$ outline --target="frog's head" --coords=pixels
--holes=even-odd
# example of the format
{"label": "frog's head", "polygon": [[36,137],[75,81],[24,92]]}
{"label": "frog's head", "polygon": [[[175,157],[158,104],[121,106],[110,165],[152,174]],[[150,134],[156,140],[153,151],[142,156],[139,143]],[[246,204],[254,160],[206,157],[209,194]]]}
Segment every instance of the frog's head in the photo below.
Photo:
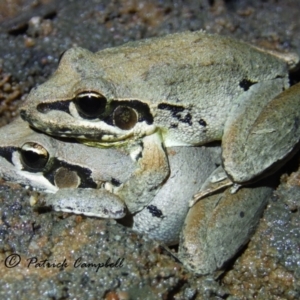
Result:
{"label": "frog's head", "polygon": [[70,141],[66,142],[37,132],[30,128],[20,117],[10,124],[0,129],[0,176],[9,181],[17,182],[24,186],[30,187],[35,190],[53,193],[57,192],[61,188],[96,188],[107,182],[117,182],[121,183],[127,180],[131,175],[135,167],[134,163],[130,157],[122,152],[115,149],[106,150],[94,147],[90,147]]}
{"label": "frog's head", "polygon": [[66,142],[46,135],[31,129],[28,124],[20,118],[0,129],[0,177],[12,182],[16,182],[35,191],[50,193],[55,195],[46,196],[46,206],[52,206],[55,210],[64,211],[102,217],[120,218],[124,216],[126,211],[124,201],[107,189],[106,183],[111,189],[115,186],[119,186],[130,177],[135,167],[134,163],[130,157],[123,152],[113,149],[101,149],[94,147],[90,147],[71,141]]}
{"label": "frog's head", "polygon": [[[104,68],[100,65],[99,60],[93,53],[81,48],[72,48],[64,53],[61,59],[58,69],[48,81],[36,88],[32,89],[25,103],[21,109],[21,116],[34,127],[51,135],[109,142],[113,142],[127,139],[128,137],[132,137],[151,134],[156,130],[153,124],[153,117],[149,106],[146,102],[126,96],[126,87],[122,86],[122,92],[116,85],[117,78],[112,82],[111,78],[107,78]],[[123,98],[117,95],[123,93]]]}
{"label": "frog's head", "polygon": [[[34,131],[21,119],[17,119],[12,123],[0,129],[0,176],[9,181],[17,182],[24,186],[29,187],[34,190],[43,191],[51,193],[55,193],[61,188],[75,188],[79,187],[86,188],[96,188],[97,184],[92,171],[88,166],[83,164],[86,160],[78,161],[80,155],[76,156],[72,154],[79,151],[83,145],[78,145],[78,149],[74,151],[74,145],[57,140],[51,137]],[[83,154],[87,152],[82,151]]]}

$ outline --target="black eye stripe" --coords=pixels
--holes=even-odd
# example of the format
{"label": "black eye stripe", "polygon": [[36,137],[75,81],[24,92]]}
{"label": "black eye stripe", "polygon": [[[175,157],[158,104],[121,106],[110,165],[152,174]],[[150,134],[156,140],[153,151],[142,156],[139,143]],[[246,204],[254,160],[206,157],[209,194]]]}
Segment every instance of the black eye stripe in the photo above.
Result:
{"label": "black eye stripe", "polygon": [[[115,126],[113,116],[115,109],[120,106],[125,106],[131,108],[135,110],[137,114],[137,122],[141,122],[145,121],[149,125],[153,124],[153,118],[152,114],[148,105],[138,100],[112,100],[106,104],[105,111],[98,116],[98,118],[108,124],[108,125]],[[42,103],[37,106],[37,110],[41,113],[46,113],[52,110],[57,110],[65,112],[70,114],[69,107],[70,103],[75,101],[76,98],[69,100],[64,100],[48,103]],[[93,92],[87,92],[79,94],[81,98],[88,94],[95,95]],[[84,116],[81,117],[85,118]]]}
{"label": "black eye stripe", "polygon": [[0,155],[4,158],[10,163],[13,164],[12,159],[12,157],[13,153],[17,151],[19,149],[16,147],[1,147],[0,150]]}
{"label": "black eye stripe", "polygon": [[65,112],[69,114],[70,114],[69,107],[71,101],[72,103],[72,100],[67,100],[63,101],[59,101],[48,103],[42,103],[37,105],[37,110],[41,113],[45,114],[50,111],[55,110],[57,110]]}
{"label": "black eye stripe", "polygon": [[54,186],[55,182],[55,178],[56,172],[59,168],[65,168],[72,171],[76,172],[77,174],[80,178],[81,184],[80,182],[79,188],[97,188],[97,185],[92,178],[92,171],[89,169],[81,166],[70,164],[64,161],[60,160],[56,158],[52,158],[49,162],[46,169],[43,171],[44,177],[48,179]]}

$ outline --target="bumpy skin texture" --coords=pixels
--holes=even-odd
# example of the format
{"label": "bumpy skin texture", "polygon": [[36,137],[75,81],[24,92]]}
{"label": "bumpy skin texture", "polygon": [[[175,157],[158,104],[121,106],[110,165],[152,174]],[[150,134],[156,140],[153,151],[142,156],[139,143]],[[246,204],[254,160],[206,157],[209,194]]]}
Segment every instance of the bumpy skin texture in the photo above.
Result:
{"label": "bumpy skin texture", "polygon": [[189,208],[189,200],[191,200],[194,194],[198,192],[201,186],[207,178],[213,171],[216,167],[216,164],[220,163],[220,147],[172,147],[168,149],[168,153],[170,168],[170,176],[147,207],[139,213],[133,216],[133,229],[142,233],[146,233],[150,237],[160,241],[167,245],[178,244],[179,239],[179,235],[182,229],[183,223]]}
{"label": "bumpy skin texture", "polygon": [[[286,63],[278,58],[242,42],[225,37],[198,32],[184,32],[163,37],[128,43],[120,47],[106,49],[94,54],[82,48],[72,48],[65,53],[57,70],[48,81],[31,92],[21,112],[23,118],[42,131],[55,135],[97,140],[107,143],[132,137],[140,137],[159,129],[166,147],[181,145],[202,145],[214,140],[222,140],[224,151],[223,158],[226,171],[233,181],[240,183],[249,182],[282,158],[282,152],[271,146],[262,149],[269,158],[268,163],[262,163],[256,151],[266,145],[272,145],[274,139],[266,132],[260,133],[265,143],[254,145],[252,140],[247,140],[246,136],[251,133],[251,123],[255,118],[257,112],[270,102],[272,98],[288,88],[288,68]],[[79,93],[86,91],[94,92],[103,95],[107,101],[104,111],[98,118],[91,120],[83,118],[78,111],[73,101]],[[114,108],[122,105],[133,108],[138,113],[138,122],[130,129],[122,129],[115,125],[113,113]],[[280,136],[287,131],[293,130],[290,123],[283,126],[278,125],[274,129]],[[240,148],[244,152],[251,151],[251,155],[242,158],[234,153]],[[283,152],[286,157],[296,142],[291,140]],[[243,120],[249,117],[249,123],[245,126]],[[255,112],[250,108],[261,107]],[[242,134],[244,143],[239,142]],[[249,114],[254,113],[253,118]]]}
{"label": "bumpy skin texture", "polygon": [[121,197],[125,201],[129,211],[132,213],[139,211],[145,207],[153,198],[157,192],[159,188],[167,178],[170,172],[168,160],[166,153],[159,135],[155,133],[154,134],[147,136],[142,139],[142,147],[139,160],[137,158],[137,168],[132,175],[131,178],[123,183],[120,189],[115,189],[114,193]]}
{"label": "bumpy skin texture", "polygon": [[[0,176],[9,181],[14,181],[26,186],[27,185],[40,191],[55,193],[58,189],[55,183],[57,169],[62,167],[75,170],[79,176],[83,187],[97,187],[103,182],[109,182],[114,181],[124,182],[128,180],[137,167],[135,162],[127,154],[115,149],[106,150],[89,147],[77,143],[58,140],[49,136],[39,133],[31,129],[26,122],[20,119],[16,119],[15,121],[0,129]],[[22,164],[21,152],[22,146],[28,142],[35,143],[45,148],[49,155],[49,160],[44,170],[31,172],[26,169]],[[60,187],[63,183],[57,182]]]}
{"label": "bumpy skin texture", "polygon": [[[300,115],[300,83],[296,84],[280,94],[276,97],[276,80],[263,86],[257,85],[254,92],[260,100],[260,102],[249,103],[248,107],[236,107],[234,117],[227,121],[223,137],[222,152],[224,164],[224,168],[232,171],[236,182],[244,182],[252,179],[253,170],[256,170],[257,175],[263,174],[267,171],[272,172],[282,166],[299,148],[300,126],[299,127]],[[268,99],[272,99],[272,101],[265,101]]]}
{"label": "bumpy skin texture", "polygon": [[[114,193],[121,195],[127,200],[131,210],[137,212],[144,206],[145,220],[155,223],[158,217],[163,229],[169,228],[165,214],[156,202],[138,203],[130,189],[142,192],[147,182],[162,181],[168,174],[164,147],[202,145],[215,140],[222,141],[224,167],[231,180],[238,183],[248,183],[273,166],[277,161],[281,162],[293,152],[299,140],[298,111],[300,90],[299,85],[277,97],[280,93],[288,88],[288,70],[285,62],[248,45],[225,37],[195,32],[177,34],[159,38],[129,43],[117,48],[107,49],[94,54],[81,48],[70,49],[64,55],[57,71],[47,82],[31,92],[21,112],[23,118],[38,129],[54,135],[94,140],[109,144],[116,141],[146,139],[155,137],[141,153],[138,163],[140,168],[135,173],[135,184],[129,185],[125,181],[123,190],[114,189]],[[213,207],[206,203],[211,197],[201,201],[190,210],[182,240],[181,258],[195,273],[207,273],[219,268],[246,242],[262,211],[270,189],[262,188],[242,189],[232,196],[228,191],[212,196]],[[76,97],[83,92],[101,95],[105,105],[98,117],[91,120],[82,116],[77,106]],[[113,113],[120,107],[128,107],[137,114],[137,121],[132,128],[121,129]],[[152,227],[142,221],[142,230],[151,233]],[[149,188],[144,194],[152,200],[155,193]],[[248,208],[249,214],[241,213],[241,206]],[[201,235],[196,238],[196,234],[189,235],[200,228]],[[152,146],[158,151],[151,158]],[[197,212],[197,206],[206,206]],[[160,201],[160,196],[152,201]]]}
{"label": "bumpy skin texture", "polygon": [[89,188],[81,189],[76,189],[64,188],[59,190],[54,194],[45,194],[40,196],[39,201],[39,206],[50,206],[53,210],[57,211],[61,211],[73,213],[78,214],[83,214],[87,216],[93,216],[103,218],[112,218],[116,219],[123,218],[126,214],[127,211],[126,206],[123,201],[120,201],[120,198],[113,194],[103,189],[93,189]]}
{"label": "bumpy skin texture", "polygon": [[179,258],[189,270],[198,274],[210,274],[218,270],[222,270],[227,262],[236,254],[238,250],[248,242],[261,216],[269,198],[272,192],[272,188],[263,185],[259,186],[240,189],[237,193],[231,194],[229,189],[222,193],[210,196],[198,202],[190,209],[185,221],[180,240],[179,254]]}
{"label": "bumpy skin texture", "polygon": [[[109,206],[110,198],[116,205],[116,211],[120,210],[118,206],[124,207],[125,199],[127,207],[131,213],[141,210],[150,202],[169,173],[169,166],[165,151],[162,147],[160,137],[155,134],[147,136],[136,143],[127,144],[119,148],[104,149],[86,146],[78,143],[62,141],[32,130],[27,123],[19,118],[12,123],[0,129],[0,176],[9,181],[13,181],[40,191],[51,193],[57,193],[60,188],[76,189],[71,194],[69,190],[70,199],[65,199],[65,203],[56,206],[48,201],[56,210],[75,212],[79,210],[83,213],[84,204],[73,209],[68,209],[72,204],[72,196],[74,201],[79,201],[81,194],[76,196],[76,193],[84,193],[78,189],[99,188],[103,185],[109,184],[111,195],[104,191],[95,192],[103,202],[98,204],[99,212],[95,211],[97,206],[93,205],[95,212],[91,213],[87,206],[86,214],[103,217],[103,209],[105,202]],[[23,146],[29,143],[34,144],[46,151],[49,156],[44,167],[37,169],[32,169],[24,164],[24,156]],[[26,151],[30,161],[33,152]],[[94,192],[87,192],[91,197],[95,197]],[[107,216],[117,218],[114,214]],[[64,197],[56,195],[56,199]],[[151,172],[153,166],[156,172]],[[135,155],[131,158],[132,150]]]}
{"label": "bumpy skin texture", "polygon": [[[259,218],[271,189],[266,187],[242,189],[236,194],[232,195],[228,191],[204,199],[189,209],[189,201],[220,162],[220,147],[171,147],[167,149],[171,171],[170,175],[161,185],[157,193],[155,181],[159,175],[155,173],[154,181],[152,175],[139,175],[140,166],[138,162],[131,159],[130,154],[121,149],[101,149],[90,147],[75,143],[67,143],[31,130],[21,119],[15,122],[1,129],[0,152],[0,174],[10,180],[19,182],[40,190],[55,193],[39,195],[38,200],[32,199],[30,204],[40,206],[50,206],[55,210],[106,218],[122,218],[126,212],[126,206],[131,207],[135,205],[134,196],[142,192],[138,204],[140,211],[133,214],[133,229],[166,244],[173,244],[178,243],[179,236],[185,219],[188,214],[182,234],[182,245],[180,249],[180,260],[191,270],[199,274],[210,273],[218,269],[235,254],[237,250],[249,240],[252,231]],[[26,169],[22,164],[21,154],[22,144],[35,142],[47,149],[50,159],[55,161],[38,172]],[[161,153],[161,144],[156,144],[157,139],[152,135],[143,139],[143,153],[145,157],[149,156],[148,164],[161,163],[156,153]],[[89,182],[80,182],[89,174],[91,183],[98,183],[105,179],[111,183],[122,178],[125,182],[120,181],[120,187],[110,192],[102,188],[89,188],[85,185]],[[132,194],[120,193],[126,186],[137,191]],[[137,189],[128,183],[139,185]],[[54,183],[48,175],[52,174]],[[83,186],[73,185],[77,182]],[[245,212],[245,216],[241,216],[241,212]]]}

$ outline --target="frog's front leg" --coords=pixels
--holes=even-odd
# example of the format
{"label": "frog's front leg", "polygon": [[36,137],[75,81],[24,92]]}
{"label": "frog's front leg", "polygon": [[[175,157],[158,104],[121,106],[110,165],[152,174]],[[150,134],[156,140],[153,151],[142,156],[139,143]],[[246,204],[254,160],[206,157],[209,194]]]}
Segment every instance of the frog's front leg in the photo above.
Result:
{"label": "frog's front leg", "polygon": [[261,186],[247,188],[243,187],[235,194],[230,193],[230,187],[223,193],[215,194],[199,201],[190,209],[185,221],[181,237],[179,252],[179,258],[188,269],[198,274],[210,274],[223,268],[226,263],[236,254],[239,249],[249,241],[250,236],[258,222],[266,205],[268,198],[272,192],[271,187]]}
{"label": "frog's front leg", "polygon": [[170,170],[169,167],[168,158],[159,133],[155,133],[146,137],[139,141],[139,147],[132,152],[131,155],[138,163],[138,168],[130,178],[119,189],[115,189],[113,192],[125,201],[129,211],[133,213],[142,209],[149,203],[151,202],[159,189],[169,174]]}
{"label": "frog's front leg", "polygon": [[123,218],[126,213],[126,205],[119,197],[103,189],[97,189],[87,188],[83,189],[79,188],[76,189],[72,188],[64,188],[59,190],[54,194],[42,194],[31,197],[30,202],[32,206],[37,207],[50,206],[53,210],[79,214],[83,214],[89,216],[93,216],[103,218],[112,218],[116,219]]}
{"label": "frog's front leg", "polygon": [[190,199],[189,206],[191,207],[199,200],[207,196],[217,192],[224,189],[229,186],[231,186],[234,184],[228,177],[223,167],[219,166],[210,174],[201,187],[199,191],[195,194],[191,200]]}
{"label": "frog's front leg", "polygon": [[258,177],[266,171],[275,171],[274,169],[279,168],[286,160],[291,157],[299,147],[300,131],[300,109],[300,83],[286,90],[280,94],[282,84],[279,82],[283,79],[278,79],[262,84],[258,83],[251,86],[252,92],[244,94],[234,106],[231,116],[225,125],[224,134],[222,140],[222,148],[223,164],[226,171],[229,176],[234,182],[243,183],[251,181],[254,177]]}

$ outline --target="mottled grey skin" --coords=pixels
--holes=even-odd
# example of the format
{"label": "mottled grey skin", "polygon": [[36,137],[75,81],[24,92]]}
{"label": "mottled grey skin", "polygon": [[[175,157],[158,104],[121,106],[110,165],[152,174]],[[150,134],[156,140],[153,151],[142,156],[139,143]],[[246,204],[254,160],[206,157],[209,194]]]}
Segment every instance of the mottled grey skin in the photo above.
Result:
{"label": "mottled grey skin", "polygon": [[[135,171],[140,168],[137,162],[132,160],[129,153],[123,148],[113,148],[103,149],[59,140],[32,130],[27,123],[18,118],[14,122],[0,129],[0,175],[7,180],[17,182],[38,191],[50,193],[38,197],[38,200],[32,200],[34,205],[43,206],[50,206],[55,210],[100,217],[120,218],[124,216],[125,203],[131,214],[136,210],[131,210],[134,197],[130,194],[122,192],[126,184],[135,195],[141,191],[139,202],[144,204],[140,208],[141,212],[135,214],[133,218],[134,222],[133,228],[167,244],[178,243],[180,231],[189,207],[188,202],[220,161],[220,147],[175,147],[168,149],[168,153],[171,173],[168,179],[163,184],[163,188],[157,193],[160,187],[148,178],[143,177]],[[28,142],[38,144],[47,150],[50,159],[44,169],[38,172],[26,169],[23,164],[21,153],[22,146]],[[143,156],[147,156],[148,151],[153,159],[149,164],[155,165],[155,161],[162,163],[155,155],[155,145],[152,141],[147,149],[147,143],[144,143]],[[78,186],[83,176],[89,175],[95,189],[88,188],[87,184]],[[113,181],[119,181],[120,187],[113,186]],[[160,211],[163,215],[158,217],[153,210]],[[101,186],[105,186],[112,190],[97,189]],[[13,158],[11,162],[6,154],[11,154]],[[54,158],[64,164],[53,162]],[[46,174],[53,174],[49,178]]]}
{"label": "mottled grey skin", "polygon": [[[133,229],[165,244],[174,244],[178,243],[180,231],[182,243],[179,254],[180,259],[186,267],[198,274],[212,273],[222,268],[225,263],[248,241],[255,226],[259,219],[271,189],[267,187],[241,189],[238,193],[233,195],[228,192],[217,194],[200,201],[189,210],[189,201],[220,162],[220,147],[168,147],[168,154],[171,173],[167,180],[162,184],[156,195],[151,198],[151,192],[144,197],[149,200],[142,210],[133,214]],[[130,154],[115,148],[102,149],[90,147],[75,143],[67,143],[31,130],[21,119],[15,122],[1,129],[4,139],[0,141],[0,164],[1,175],[10,180],[18,182],[36,189],[54,193],[41,195],[36,199],[31,199],[31,204],[37,206],[50,206],[55,210],[100,217],[122,218],[126,212],[125,207],[132,204],[132,198],[120,197],[118,190],[112,188],[111,192],[104,189],[77,187],[67,176],[61,177],[57,176],[58,170],[62,168],[54,164],[39,172],[27,170],[22,165],[20,150],[23,144],[34,141],[48,150],[51,158],[63,160],[68,170],[63,171],[72,178],[80,175],[81,168],[91,171],[91,178],[96,182],[101,182],[104,178],[112,180],[112,173],[115,179],[128,181],[121,182],[120,191],[127,182],[134,182],[144,187],[145,183],[144,178],[135,176],[135,181],[130,181],[138,165],[130,158]],[[53,172],[54,182],[48,180],[45,170]],[[13,161],[8,160],[8,153],[12,153]],[[90,164],[89,160],[95,163],[97,160],[97,165]]]}
{"label": "mottled grey skin", "polygon": [[66,212],[78,214],[83,214],[87,216],[92,216],[102,218],[108,218],[119,219],[124,217],[127,213],[127,209],[125,204],[118,196],[103,189],[97,189],[89,188],[81,189],[67,188],[63,188],[58,190],[55,194],[47,194],[39,195],[38,206],[50,206],[53,210]]}
{"label": "mottled grey skin", "polygon": [[[256,166],[259,172],[268,174],[281,167],[299,148],[300,128],[299,124],[300,120],[300,82],[275,97],[272,101],[267,103],[263,102],[264,97],[258,98],[262,101],[260,102],[246,108],[241,106],[236,108],[238,117],[230,119],[230,126],[226,127],[223,138],[227,142],[222,144],[222,156],[228,159],[223,159],[225,171],[236,167],[236,173],[240,178],[251,173]],[[264,95],[256,90],[257,96],[273,95],[273,89],[264,87]],[[235,160],[241,163],[238,165],[234,165]],[[250,132],[246,135],[242,133],[247,131]],[[234,148],[231,145],[239,145]],[[272,83],[269,87],[273,87]],[[276,163],[274,167],[272,163]]]}
{"label": "mottled grey skin", "polygon": [[[266,105],[272,108],[272,99],[289,87],[288,78],[288,66],[285,61],[247,44],[228,38],[199,31],[179,33],[163,37],[128,43],[120,47],[106,49],[94,54],[82,48],[72,48],[64,54],[57,70],[47,82],[32,90],[21,112],[22,117],[36,128],[53,135],[95,140],[106,143],[132,138],[138,138],[158,130],[162,136],[165,146],[202,145],[215,140],[222,140],[223,156],[223,164],[228,175],[235,183],[247,183],[261,176],[264,171],[289,155],[299,138],[299,133],[295,128],[295,122],[274,125],[274,130],[278,144],[273,148],[273,136],[260,130],[261,139],[258,143],[246,137],[257,134],[252,128],[256,126],[255,119]],[[104,96],[107,100],[105,111],[98,118],[91,120],[81,117],[72,101],[80,92],[94,92]],[[121,129],[111,121],[107,121],[106,117],[112,117],[113,113],[110,109],[112,102],[127,106],[133,100],[143,104],[148,108],[134,107],[140,119],[132,129]],[[287,131],[293,131],[297,141],[289,141],[288,145],[281,143]],[[260,159],[259,153],[263,151],[268,160]],[[238,153],[247,153],[249,147],[251,154],[241,157]],[[291,120],[299,119],[296,111]],[[260,126],[269,122],[265,119]],[[282,119],[289,118],[283,114]]]}
{"label": "mottled grey skin", "polygon": [[[147,136],[136,144],[127,145],[121,148],[102,149],[94,147],[89,147],[73,142],[62,141],[32,130],[27,123],[17,118],[14,122],[0,129],[0,176],[9,181],[13,181],[40,191],[55,193],[61,188],[99,188],[103,186],[114,193],[110,196],[117,205],[124,207],[124,199],[128,199],[125,204],[132,213],[141,209],[150,202],[168,174],[169,168],[165,152],[161,150],[161,142],[156,148],[155,137]],[[41,170],[32,170],[25,166],[22,156],[22,147],[29,143],[33,143],[46,150],[49,156],[47,163]],[[107,192],[98,190],[99,196],[104,202],[99,204],[99,216],[102,216],[102,206],[110,205],[110,199],[106,199]],[[156,168],[157,172],[144,172],[144,162]],[[143,152],[143,159],[141,164],[139,158],[141,149]],[[65,200],[65,211],[69,211],[66,206],[69,201]],[[135,156],[131,158],[133,150]],[[96,210],[94,215],[98,216]],[[71,211],[76,212],[76,208]]]}
{"label": "mottled grey skin", "polygon": [[133,229],[145,233],[152,238],[160,241],[167,245],[178,244],[179,240],[179,235],[182,229],[183,223],[189,208],[189,201],[194,195],[212,172],[220,162],[220,147],[172,147],[168,149],[168,153],[170,168],[170,176],[163,186],[158,192],[152,202],[143,210],[139,213],[133,216]]}
{"label": "mottled grey skin", "polygon": [[209,274],[213,273],[220,274],[220,271],[224,270],[228,261],[248,242],[257,225],[267,203],[273,191],[271,187],[261,185],[254,187],[244,187],[234,194],[230,193],[230,188],[223,192],[205,198],[198,202],[189,210],[181,234],[179,246],[179,259],[185,262],[185,266],[191,271],[198,274]]}
{"label": "mottled grey skin", "polygon": [[[0,176],[9,181],[14,181],[26,186],[27,185],[38,190],[53,193],[57,191],[58,187],[47,179],[41,180],[43,174],[39,172],[28,172],[22,165],[20,152],[23,145],[29,142],[41,145],[46,149],[49,155],[49,161],[46,167],[47,172],[53,174],[54,181],[56,179],[55,174],[56,169],[62,166],[54,161],[54,159],[62,163],[65,162],[74,168],[78,166],[78,171],[82,172],[86,177],[90,176],[91,183],[98,187],[103,182],[110,182],[114,179],[121,182],[127,181],[135,170],[136,166],[130,157],[117,150],[106,151],[103,149],[99,149],[72,142],[62,141],[37,132],[33,130],[20,117],[9,124],[0,128]],[[63,184],[58,182],[59,186]]]}

